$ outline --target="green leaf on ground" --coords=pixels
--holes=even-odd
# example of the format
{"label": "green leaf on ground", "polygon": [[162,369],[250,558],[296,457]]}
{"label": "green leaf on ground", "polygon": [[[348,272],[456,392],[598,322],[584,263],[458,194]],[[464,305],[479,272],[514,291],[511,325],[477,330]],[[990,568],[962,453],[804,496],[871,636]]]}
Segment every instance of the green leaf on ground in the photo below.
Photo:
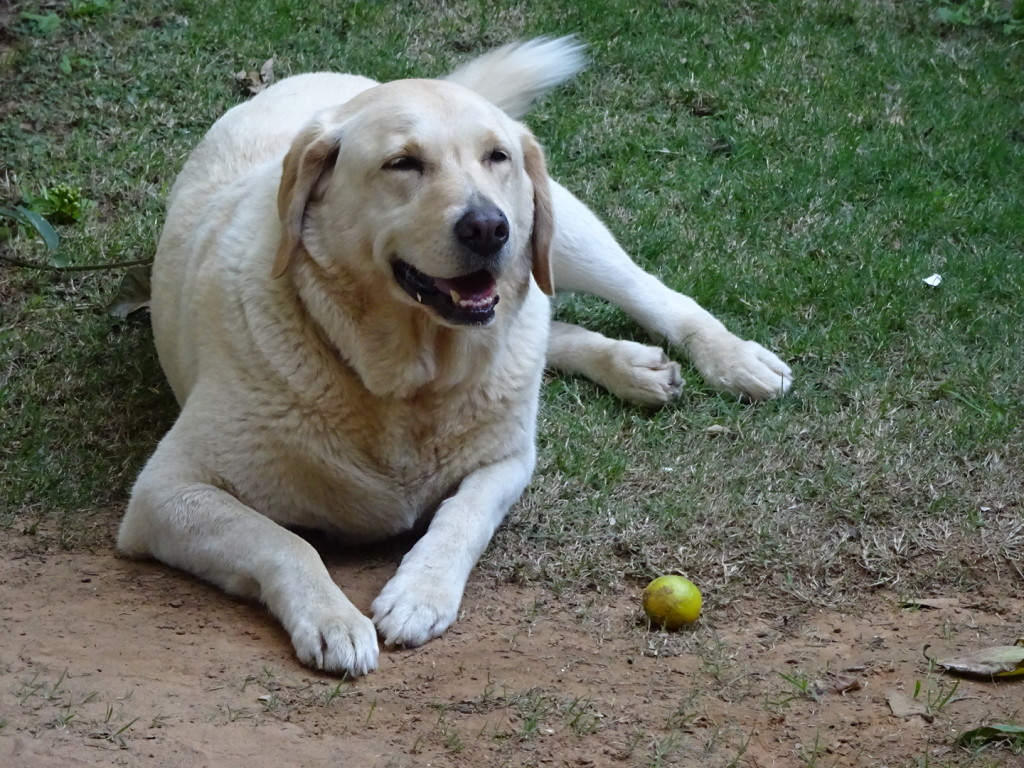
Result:
{"label": "green leaf on ground", "polygon": [[1024,726],[1008,724],[994,724],[980,727],[962,733],[956,738],[956,746],[974,747],[1001,742],[1013,742],[1019,740],[1024,740]]}
{"label": "green leaf on ground", "polygon": [[23,206],[7,207],[0,207],[0,217],[6,217],[28,226],[34,228],[43,239],[49,251],[55,251],[59,244],[59,236],[53,226],[40,214]]}
{"label": "green leaf on ground", "polygon": [[45,14],[37,14],[23,11],[20,15],[20,19],[28,23],[31,27],[33,32],[41,36],[48,37],[52,36],[61,26],[62,22],[61,18],[52,11],[50,11]]}

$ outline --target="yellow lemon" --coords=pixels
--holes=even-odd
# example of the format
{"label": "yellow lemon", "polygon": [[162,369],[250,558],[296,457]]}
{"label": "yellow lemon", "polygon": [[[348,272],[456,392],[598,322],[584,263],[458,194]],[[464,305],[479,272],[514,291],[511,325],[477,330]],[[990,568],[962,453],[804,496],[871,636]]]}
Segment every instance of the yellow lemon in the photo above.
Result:
{"label": "yellow lemon", "polygon": [[677,575],[666,575],[655,579],[643,590],[642,601],[643,609],[652,622],[670,630],[674,630],[691,623],[699,618],[702,607],[702,596],[698,588],[689,580]]}

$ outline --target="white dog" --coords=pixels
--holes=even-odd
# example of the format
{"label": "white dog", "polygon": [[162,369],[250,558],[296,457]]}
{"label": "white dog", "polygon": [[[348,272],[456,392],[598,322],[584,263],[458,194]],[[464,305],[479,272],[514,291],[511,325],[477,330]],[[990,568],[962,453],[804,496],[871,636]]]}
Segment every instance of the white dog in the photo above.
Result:
{"label": "white dog", "polygon": [[[790,369],[767,349],[736,337],[702,308],[638,268],[585,206],[547,177],[542,150],[518,118],[532,100],[580,69],[580,46],[567,38],[508,46],[481,57],[444,79],[378,83],[354,75],[312,74],[287,78],[221,116],[191,156],[173,188],[153,273],[152,319],[159,356],[182,411],[139,477],[119,533],[119,549],[132,556],[149,555],[265,604],[288,630],[300,661],[314,667],[361,676],[378,665],[378,631],[386,644],[416,646],[440,634],[455,621],[469,572],[533,473],[538,392],[544,365],[588,376],[628,400],[658,406],[679,394],[679,369],[661,350],[550,321],[548,296],[556,289],[594,293],[620,305],[650,331],[684,351],[711,386],[754,400],[782,395],[790,385]],[[322,528],[346,543],[367,542],[426,527],[365,617],[336,586],[313,547],[285,526]]]}

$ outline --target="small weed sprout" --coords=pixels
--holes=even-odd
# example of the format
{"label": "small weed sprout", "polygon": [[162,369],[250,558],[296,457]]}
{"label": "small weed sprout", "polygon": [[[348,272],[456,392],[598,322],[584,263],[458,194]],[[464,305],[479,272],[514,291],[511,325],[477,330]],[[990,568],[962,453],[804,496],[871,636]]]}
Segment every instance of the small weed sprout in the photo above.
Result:
{"label": "small weed sprout", "polygon": [[919,699],[923,691],[926,711],[930,716],[934,716],[942,712],[951,702],[955,701],[954,697],[960,685],[959,679],[953,681],[952,686],[944,681],[937,681],[929,675],[927,679],[927,685],[923,687],[920,680],[916,681],[913,696],[914,700]]}
{"label": "small weed sprout", "polygon": [[665,765],[674,764],[669,762],[672,758],[683,746],[683,738],[681,734],[677,733],[672,733],[662,739],[655,739],[653,743],[651,761],[649,764],[651,768],[660,768]]}
{"label": "small weed sprout", "polygon": [[517,708],[523,723],[520,739],[525,740],[532,738],[538,731],[543,721],[554,708],[555,704],[551,698],[538,689],[530,689],[517,702]]}
{"label": "small weed sprout", "polygon": [[799,671],[791,674],[783,673],[779,673],[781,678],[792,686],[796,692],[797,697],[814,701],[819,701],[819,694],[812,680],[805,674]]}
{"label": "small weed sprout", "polygon": [[565,713],[569,728],[578,735],[582,736],[597,732],[600,721],[600,715],[594,709],[592,699],[588,696],[579,696],[571,700]]}
{"label": "small weed sprout", "polygon": [[441,733],[442,741],[446,749],[453,754],[457,754],[465,749],[465,743],[461,734],[458,730],[447,718],[447,710],[443,707],[439,707],[440,712],[437,723],[437,727]]}
{"label": "small weed sprout", "polygon": [[[828,745],[821,742],[821,734],[816,731],[813,745],[807,748],[803,745],[798,745],[797,752],[797,756],[802,762],[801,764],[802,768],[817,768],[819,765],[819,759],[824,755],[828,753]],[[838,760],[833,764],[833,768],[838,765]]]}
{"label": "small weed sprout", "polygon": [[280,701],[276,692],[273,692],[257,697],[265,712],[275,711],[280,708]]}
{"label": "small weed sprout", "polygon": [[43,189],[38,195],[26,195],[25,202],[28,208],[37,213],[54,225],[69,225],[79,223],[91,208],[95,207],[95,202],[84,197],[81,190],[64,183],[59,183]]}
{"label": "small weed sprout", "polygon": [[225,703],[222,708],[226,721],[232,723],[241,720],[253,719],[253,713],[244,707],[235,708]]}
{"label": "small weed sprout", "polygon": [[343,694],[343,686],[346,686],[347,677],[343,677],[333,688],[323,694],[323,706],[328,706],[329,705]]}
{"label": "small weed sprout", "polygon": [[19,705],[24,706],[27,700],[44,687],[42,683],[36,683],[40,673],[36,672],[30,680],[21,680],[21,686],[17,693]]}
{"label": "small weed sprout", "polygon": [[100,731],[89,734],[94,738],[99,738],[110,742],[124,749],[127,748],[126,734],[131,728],[140,718],[137,716],[123,725],[115,731]]}
{"label": "small weed sprout", "polygon": [[53,727],[59,728],[68,726],[75,719],[76,713],[73,709],[73,705],[72,702],[68,702],[65,706],[63,712],[56,715],[50,724]]}

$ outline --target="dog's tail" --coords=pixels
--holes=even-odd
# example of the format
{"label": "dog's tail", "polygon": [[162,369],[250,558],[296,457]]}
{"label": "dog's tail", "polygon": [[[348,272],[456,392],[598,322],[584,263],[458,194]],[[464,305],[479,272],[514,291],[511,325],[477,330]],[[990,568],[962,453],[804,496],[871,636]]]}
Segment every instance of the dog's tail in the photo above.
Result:
{"label": "dog's tail", "polygon": [[483,55],[465,64],[444,78],[470,88],[501,108],[513,118],[522,117],[533,102],[564,81],[578,73],[585,66],[584,45],[573,35],[555,39],[540,37],[528,41],[511,43]]}

